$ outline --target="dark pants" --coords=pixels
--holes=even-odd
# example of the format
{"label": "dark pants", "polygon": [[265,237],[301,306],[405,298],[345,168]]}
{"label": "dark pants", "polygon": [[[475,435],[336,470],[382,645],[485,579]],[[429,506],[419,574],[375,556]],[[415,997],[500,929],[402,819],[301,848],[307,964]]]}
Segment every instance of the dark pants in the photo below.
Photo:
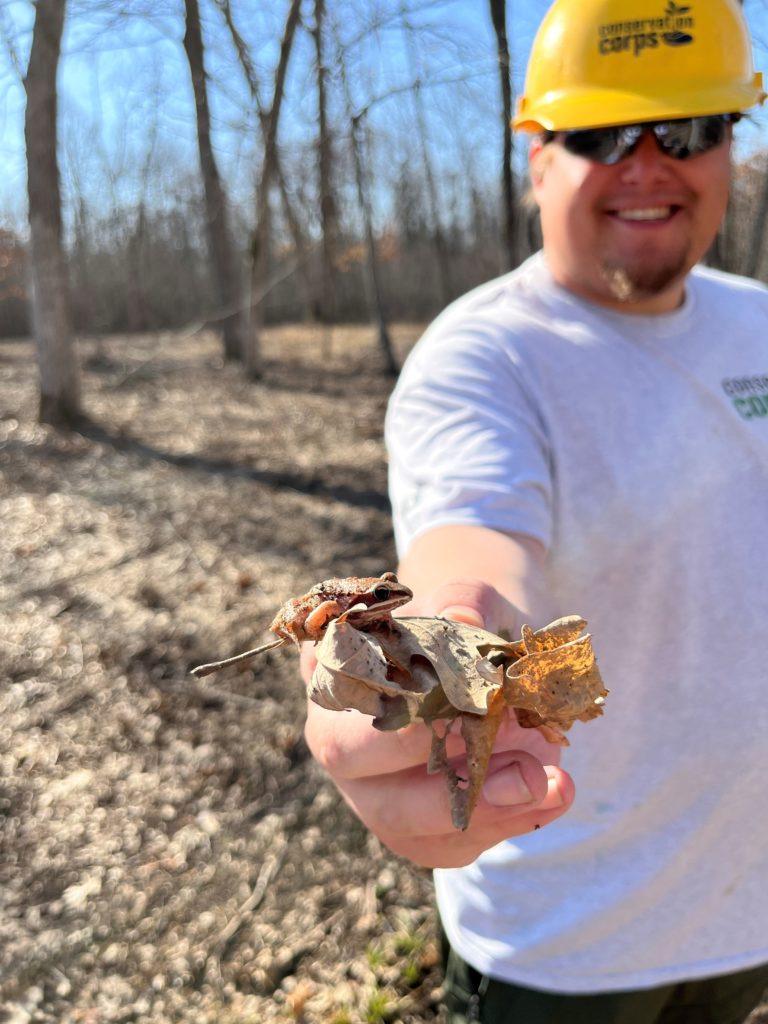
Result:
{"label": "dark pants", "polygon": [[445,973],[444,1000],[448,1013],[447,1024],[593,1024],[742,1024],[759,1003],[768,985],[768,964],[745,971],[645,990],[588,995],[564,995],[540,991],[487,978],[465,963],[443,939],[443,949]]}

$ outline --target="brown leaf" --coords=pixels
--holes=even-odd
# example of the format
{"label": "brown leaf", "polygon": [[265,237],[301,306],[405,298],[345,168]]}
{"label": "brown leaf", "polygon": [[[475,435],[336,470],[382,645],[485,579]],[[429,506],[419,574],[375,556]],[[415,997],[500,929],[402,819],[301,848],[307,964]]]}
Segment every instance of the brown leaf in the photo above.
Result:
{"label": "brown leaf", "polygon": [[561,618],[536,631],[532,630],[530,626],[524,625],[522,629],[523,644],[525,648],[524,653],[532,653],[554,649],[580,637],[587,624],[585,620],[575,615]]}
{"label": "brown leaf", "polygon": [[[352,707],[373,717],[376,729],[396,730],[418,719],[432,725],[432,743],[428,771],[443,773],[448,783],[454,827],[465,830],[482,789],[496,735],[506,707],[514,708],[521,727],[539,729],[550,742],[568,745],[564,734],[576,720],[586,721],[600,714],[606,691],[597,668],[589,635],[580,636],[587,622],[576,616],[560,619],[537,631],[523,625],[521,640],[512,644],[485,630],[440,618],[407,617],[367,623],[363,629],[354,628],[343,616],[329,625],[324,638],[317,646],[318,664],[310,686],[310,698],[334,711]],[[447,759],[446,737],[457,717],[465,747],[465,756],[452,762]]]}
{"label": "brown leaf", "polygon": [[[496,736],[505,711],[503,696],[499,693],[492,698],[490,707],[486,715],[462,713],[458,716],[466,750],[465,757],[453,764],[447,757],[446,740],[453,723],[449,721],[443,733],[439,731],[436,723],[432,722],[432,743],[427,771],[432,774],[440,772],[445,776],[449,791],[452,822],[455,828],[463,831],[468,827],[472,813],[479,797],[486,775]],[[460,776],[457,767],[466,774]]]}
{"label": "brown leaf", "polygon": [[[577,720],[586,721],[602,714],[602,703],[608,692],[604,687],[597,667],[591,642],[591,636],[587,635],[567,642],[559,646],[526,655],[508,667],[505,674],[504,698],[511,707],[534,713],[542,720],[535,725],[544,725],[565,731]],[[523,641],[530,642],[530,636]]]}

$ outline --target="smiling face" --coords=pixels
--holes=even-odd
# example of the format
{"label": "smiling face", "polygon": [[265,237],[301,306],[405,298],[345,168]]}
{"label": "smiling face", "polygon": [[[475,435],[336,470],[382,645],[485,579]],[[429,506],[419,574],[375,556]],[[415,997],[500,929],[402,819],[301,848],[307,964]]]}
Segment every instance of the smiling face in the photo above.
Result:
{"label": "smiling face", "polygon": [[555,141],[545,146],[537,137],[531,144],[532,191],[540,209],[545,255],[556,282],[591,301],[628,312],[653,313],[670,311],[682,303],[685,276],[710,248],[726,210],[730,178],[730,139],[709,152],[680,161],[664,154],[647,131],[634,152],[614,165],[603,165],[569,153]]}

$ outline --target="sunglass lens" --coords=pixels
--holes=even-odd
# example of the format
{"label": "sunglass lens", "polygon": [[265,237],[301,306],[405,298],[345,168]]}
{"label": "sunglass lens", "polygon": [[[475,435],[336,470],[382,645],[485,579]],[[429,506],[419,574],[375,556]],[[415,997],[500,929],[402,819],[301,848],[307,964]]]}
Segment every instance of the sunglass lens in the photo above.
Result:
{"label": "sunglass lens", "polygon": [[608,164],[616,162],[621,156],[619,144],[619,128],[602,128],[573,131],[564,133],[563,144],[568,151],[576,155],[598,163]]}
{"label": "sunglass lens", "polygon": [[711,116],[663,122],[654,125],[653,130],[663,150],[669,155],[677,159],[685,159],[690,156],[706,152],[718,146],[723,142],[726,131],[726,119],[720,116]]}

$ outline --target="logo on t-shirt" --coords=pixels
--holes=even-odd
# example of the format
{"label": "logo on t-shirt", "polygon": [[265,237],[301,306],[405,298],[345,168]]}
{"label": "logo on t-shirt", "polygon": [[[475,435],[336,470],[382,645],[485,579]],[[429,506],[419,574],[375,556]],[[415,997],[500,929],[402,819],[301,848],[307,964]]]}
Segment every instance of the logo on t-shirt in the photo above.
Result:
{"label": "logo on t-shirt", "polygon": [[768,417],[768,372],[759,375],[735,378],[728,378],[722,381],[722,386],[726,394],[731,400],[736,410],[743,419],[763,418]]}
{"label": "logo on t-shirt", "polygon": [[694,27],[695,21],[691,14],[691,6],[679,4],[669,0],[663,15],[603,24],[599,26],[598,50],[601,55],[608,55],[628,51],[639,57],[643,51],[656,48],[661,44],[678,47],[692,43],[694,38],[690,31]]}

